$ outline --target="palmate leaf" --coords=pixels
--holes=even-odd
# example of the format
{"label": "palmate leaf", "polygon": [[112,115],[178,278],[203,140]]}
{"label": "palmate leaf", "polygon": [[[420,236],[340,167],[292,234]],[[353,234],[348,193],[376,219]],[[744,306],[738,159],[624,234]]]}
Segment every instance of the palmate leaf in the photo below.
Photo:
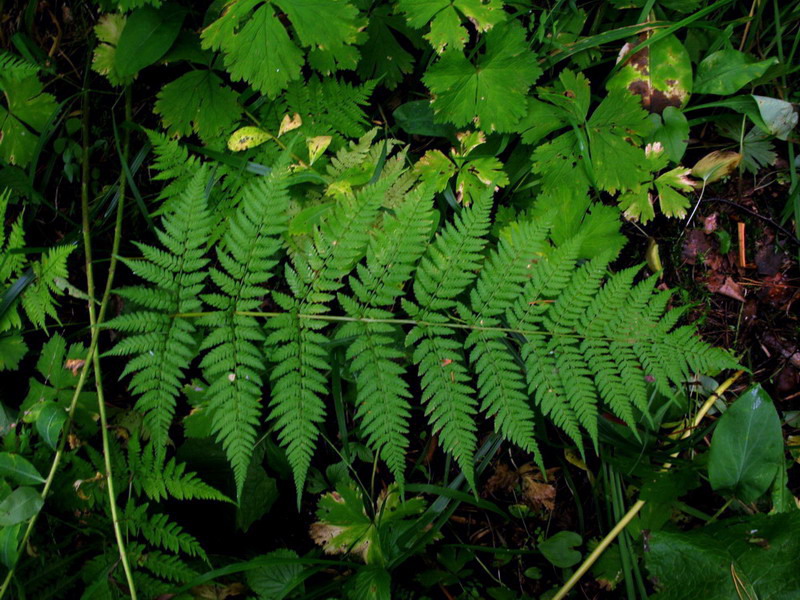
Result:
{"label": "palmate leaf", "polygon": [[455,51],[446,53],[428,69],[423,79],[433,95],[432,105],[438,122],[450,122],[458,126],[466,125],[474,121],[483,131],[511,131],[525,114],[525,94],[542,72],[538,66],[535,54],[529,49],[523,28],[510,24],[495,27],[485,34],[486,51],[473,65],[461,52]]}
{"label": "palmate leaf", "polygon": [[186,136],[195,131],[206,144],[212,142],[229,133],[241,115],[242,109],[237,100],[236,92],[224,85],[221,79],[210,70],[194,70],[165,85],[159,93],[153,111],[161,116],[163,125],[171,136]]}
{"label": "palmate leaf", "polygon": [[637,188],[649,174],[647,157],[639,145],[652,126],[637,97],[624,90],[612,90],[587,120],[589,100],[589,81],[584,77],[565,70],[560,76],[558,83],[552,91],[544,90],[539,95],[552,106],[536,101],[529,104],[530,113],[523,122],[526,128],[522,138],[529,143],[534,143],[550,132],[569,127],[569,130],[550,141],[537,147],[533,154],[533,171],[541,176],[541,182],[544,189],[556,188],[567,179],[582,186],[589,184],[609,193]]}
{"label": "palmate leaf", "polygon": [[[301,69],[305,62],[306,48],[310,48],[309,61],[320,72],[329,73],[340,68],[354,68],[359,55],[352,46],[358,38],[358,11],[346,0],[234,0],[226,6],[223,15],[202,32],[202,47],[223,51],[226,68],[234,81],[244,80],[272,99],[292,81],[299,79]],[[279,17],[281,11],[291,24],[299,46],[291,37]]]}
{"label": "palmate leaf", "polygon": [[414,28],[420,29],[430,25],[429,33],[424,36],[439,54],[447,50],[462,50],[469,39],[469,33],[462,24],[462,20],[469,20],[478,31],[484,32],[507,19],[508,15],[503,11],[504,5],[503,0],[399,0],[398,9],[405,14],[409,25]]}
{"label": "palmate leaf", "polygon": [[38,134],[42,132],[58,107],[55,97],[43,91],[43,86],[36,75],[21,79],[17,79],[18,70],[12,69],[6,71],[0,70],[0,87],[7,104],[0,103],[0,159],[14,165],[27,166],[32,159],[38,142]]}

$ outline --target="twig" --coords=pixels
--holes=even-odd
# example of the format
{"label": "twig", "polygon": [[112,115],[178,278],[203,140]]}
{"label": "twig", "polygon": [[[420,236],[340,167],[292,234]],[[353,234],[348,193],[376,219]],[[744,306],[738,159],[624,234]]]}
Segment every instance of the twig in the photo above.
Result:
{"label": "twig", "polygon": [[713,197],[711,198],[706,198],[704,202],[718,202],[730,205],[731,206],[763,221],[772,227],[778,230],[790,239],[794,243],[800,247],[800,239],[793,234],[788,230],[768,217],[760,214],[742,205],[730,200],[723,198]]}

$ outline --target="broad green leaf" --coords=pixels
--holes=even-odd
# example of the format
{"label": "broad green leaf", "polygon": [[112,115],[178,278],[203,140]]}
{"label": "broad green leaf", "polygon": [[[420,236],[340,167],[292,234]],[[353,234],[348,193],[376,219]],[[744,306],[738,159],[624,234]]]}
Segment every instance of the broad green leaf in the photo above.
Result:
{"label": "broad green leaf", "polygon": [[705,58],[698,66],[695,82],[695,89],[696,93],[724,95],[733,94],[749,83],[763,75],[769,67],[777,63],[777,58],[772,58],[757,62],[754,58],[740,51],[729,49],[715,52]]}
{"label": "broad green leaf", "polygon": [[67,414],[64,408],[53,402],[45,402],[41,408],[36,421],[37,430],[42,438],[51,448],[55,450],[60,435],[67,418]]}
{"label": "broad green leaf", "polygon": [[651,141],[661,143],[665,150],[669,159],[675,163],[679,163],[685,153],[688,144],[689,134],[689,125],[685,116],[681,110],[672,106],[668,106],[664,110],[661,116],[653,115],[657,122],[656,128],[651,136]]}
{"label": "broad green leaf", "polygon": [[228,149],[237,152],[246,150],[261,145],[275,136],[266,131],[254,126],[245,126],[234,131],[229,138],[227,143]]}
{"label": "broad green leaf", "polygon": [[278,489],[275,479],[269,476],[261,465],[253,461],[249,466],[247,474],[236,515],[237,528],[244,532],[248,530],[252,524],[266,515],[279,496]]}
{"label": "broad green leaf", "polygon": [[462,24],[462,20],[469,20],[479,32],[485,32],[507,19],[507,15],[503,9],[504,5],[503,0],[398,0],[398,10],[405,13],[409,26],[420,29],[430,25],[430,30],[424,36],[438,53],[463,49],[469,38],[469,32]]}
{"label": "broad green leaf", "polygon": [[529,88],[541,74],[535,55],[529,50],[524,31],[519,25],[505,25],[494,28],[485,35],[486,51],[473,65],[461,52],[448,52],[429,68],[423,78],[434,97],[432,104],[438,122],[450,122],[458,126],[466,125],[474,121],[483,131],[511,131],[526,113],[525,95]]}
{"label": "broad green leaf", "polygon": [[656,531],[651,533],[645,558],[648,570],[661,591],[651,598],[655,600],[684,600],[688,598],[707,600],[770,599],[794,599],[800,587],[800,571],[797,567],[800,554],[800,511],[771,516],[761,515],[723,520],[712,525],[687,532]]}
{"label": "broad green leaf", "polygon": [[22,336],[17,334],[0,334],[0,371],[5,370],[14,370],[18,368],[20,361],[27,352],[28,348]]}
{"label": "broad green leaf", "polygon": [[24,486],[16,489],[0,503],[0,526],[5,527],[10,527],[28,520],[32,517],[37,514],[43,505],[43,500],[39,492],[35,488]]}
{"label": "broad green leaf", "polygon": [[[313,67],[324,74],[340,68],[356,68],[359,54],[354,45],[364,36],[359,33],[364,24],[359,20],[357,9],[347,0],[233,0],[226,7],[221,17],[209,25],[202,33],[202,47],[223,51],[225,65],[233,81],[244,80],[272,99],[288,86],[288,82],[299,79],[306,55]],[[291,37],[283,22],[290,23],[294,29]]]}
{"label": "broad green leaf", "polygon": [[348,598],[355,600],[392,600],[391,589],[391,577],[388,571],[380,567],[372,566],[366,566],[358,569],[357,573],[352,577],[347,586],[348,594]]}
{"label": "broad green leaf", "polygon": [[690,173],[690,169],[682,167],[677,167],[659,176],[654,182],[658,195],[658,200],[662,213],[668,217],[681,218],[685,216],[690,205],[690,201],[684,194],[692,192],[694,188],[692,180],[687,177]]}
{"label": "broad green leaf", "polygon": [[495,157],[490,156],[471,159],[465,162],[459,170],[456,182],[456,196],[459,201],[467,205],[475,201],[490,185],[493,189],[508,186],[509,180],[503,169],[503,163]]}
{"label": "broad green leaf", "polygon": [[15,565],[18,557],[19,544],[22,530],[22,524],[19,524],[0,528],[0,563],[9,568]]}
{"label": "broad green leaf", "polygon": [[106,77],[112,85],[120,86],[130,83],[133,79],[133,75],[123,76],[118,70],[116,65],[117,59],[117,46],[126,25],[126,17],[121,14],[107,14],[101,16],[94,28],[95,33],[100,43],[95,49],[92,62],[92,70]]}
{"label": "broad green leaf", "polygon": [[414,58],[401,44],[398,38],[398,33],[414,40],[415,36],[406,26],[401,17],[395,14],[391,6],[379,6],[370,11],[368,25],[366,30],[367,40],[362,46],[361,51],[362,57],[358,65],[358,74],[363,80],[380,79],[382,84],[388,89],[393,90],[403,80],[404,76],[412,72],[415,64]]}
{"label": "broad green leaf", "polygon": [[798,115],[795,111],[793,105],[789,102],[782,100],[761,96],[754,95],[753,97],[758,107],[761,116],[767,128],[765,132],[785,141],[798,122]]}
{"label": "broad green leaf", "polygon": [[34,485],[44,483],[45,479],[41,476],[35,467],[27,460],[19,455],[6,452],[0,452],[0,477],[8,478],[22,485]]}
{"label": "broad green leaf", "polygon": [[434,112],[429,101],[422,100],[418,100],[405,103],[401,105],[394,111],[393,116],[398,127],[409,134],[431,137],[453,137],[457,130],[452,125],[436,123],[434,121]]}
{"label": "broad green leaf", "polygon": [[305,55],[294,43],[276,15],[273,5],[255,0],[240,0],[229,4],[221,17],[202,32],[202,47],[223,51],[225,67],[233,81],[245,80],[255,88],[272,99],[292,81],[299,78]]}
{"label": "broad green leaf", "polygon": [[[667,107],[683,107],[688,101],[692,88],[692,70],[689,54],[675,35],[670,35],[660,39],[632,55],[630,51],[635,44],[627,44],[621,50],[619,61],[624,61],[625,65],[607,82],[607,90],[622,89],[640,96],[643,106],[651,112],[660,113]],[[648,40],[648,34],[643,34],[638,39],[636,44]]]}
{"label": "broad green leaf", "polygon": [[116,45],[115,62],[117,74],[123,78],[136,75],[140,70],[156,62],[169,50],[179,33],[186,11],[184,7],[176,4],[168,4],[158,9],[148,6],[139,9],[128,15],[127,21]]}
{"label": "broad green leaf", "polygon": [[236,92],[224,84],[222,80],[211,70],[194,70],[165,85],[157,96],[154,112],[161,116],[163,125],[171,136],[183,137],[196,132],[205,143],[209,143],[228,133],[239,119],[242,109],[237,100],[238,96]]}
{"label": "broad green leaf", "polygon": [[425,154],[415,165],[415,170],[423,181],[432,185],[434,190],[438,192],[443,191],[452,177],[456,173],[456,168],[452,161],[439,150],[429,150]]}
{"label": "broad green leaf", "polygon": [[[36,76],[20,80],[15,80],[12,85],[0,84],[5,89],[0,98],[4,97],[7,104],[0,103],[0,159],[14,165],[26,166],[32,160],[39,139],[38,134],[43,130],[58,107],[55,97],[43,92],[43,86]],[[0,82],[5,81],[4,73],[0,73]]]}
{"label": "broad green leaf", "polygon": [[708,466],[710,483],[713,489],[730,493],[745,502],[754,502],[768,490],[783,462],[783,444],[780,420],[771,398],[758,384],[750,389],[734,402],[721,417],[713,434]]}
{"label": "broad green leaf", "polygon": [[272,559],[298,559],[296,563],[288,562],[281,564],[270,564],[247,571],[247,582],[250,588],[263,600],[283,600],[291,595],[302,581],[301,576],[305,568],[298,555],[294,550],[286,549],[278,549],[263,556],[266,562]]}
{"label": "broad green leaf", "polygon": [[538,548],[546,559],[554,565],[561,568],[568,568],[580,562],[582,556],[580,552],[573,548],[582,544],[582,539],[579,534],[571,531],[560,531],[539,544]]}

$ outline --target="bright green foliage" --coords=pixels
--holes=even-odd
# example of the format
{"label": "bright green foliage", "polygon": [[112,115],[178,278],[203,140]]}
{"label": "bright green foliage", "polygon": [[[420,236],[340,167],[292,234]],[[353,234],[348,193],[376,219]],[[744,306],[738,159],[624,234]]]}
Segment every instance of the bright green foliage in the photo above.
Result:
{"label": "bright green foliage", "polygon": [[154,171],[153,180],[168,182],[161,189],[157,199],[163,201],[162,205],[155,214],[164,214],[174,211],[174,203],[180,198],[181,192],[185,188],[200,165],[196,157],[190,155],[188,150],[177,141],[159,132],[148,130],[147,135],[149,140],[153,147],[154,159],[152,163]]}
{"label": "bright green foliage", "polygon": [[265,337],[261,326],[254,318],[234,313],[258,310],[264,293],[263,285],[271,279],[276,262],[275,256],[282,245],[280,237],[286,229],[288,196],[286,186],[286,171],[276,167],[268,177],[258,179],[244,189],[237,212],[230,221],[221,248],[217,249],[218,268],[211,268],[210,276],[221,292],[204,296],[205,301],[219,311],[204,322],[212,328],[200,347],[204,354],[201,365],[210,384],[207,392],[208,406],[213,416],[212,429],[223,446],[233,467],[237,488],[237,494],[241,494],[256,438],[260,414],[262,378],[266,365],[261,347]]}
{"label": "bright green foliage", "polygon": [[129,84],[133,79],[134,75],[123,76],[116,70],[116,47],[126,23],[126,17],[121,14],[106,14],[101,17],[94,29],[97,37],[100,42],[94,52],[92,64],[92,69],[96,72],[105,76],[112,85],[119,86]]}
{"label": "bright green foliage", "polygon": [[282,112],[286,114],[300,113],[303,123],[302,131],[308,136],[325,135],[336,135],[341,142],[348,138],[359,138],[366,133],[368,121],[363,109],[368,102],[376,82],[369,81],[359,86],[354,86],[334,78],[320,78],[313,76],[306,82],[293,82],[289,84],[286,91],[282,96]]}
{"label": "bright green foliage", "polygon": [[523,134],[523,141],[533,144],[549,133],[567,127],[571,128],[549,142],[539,145],[533,153],[533,171],[539,175],[544,189],[559,187],[567,180],[574,186],[587,187],[591,185],[601,190],[612,193],[637,187],[648,172],[648,163],[643,150],[637,146],[650,129],[650,122],[637,97],[624,90],[612,90],[587,120],[590,96],[589,81],[583,76],[564,70],[553,90],[540,90],[540,97],[548,102],[534,101],[530,103],[530,113],[523,123],[527,130]]}
{"label": "bright green foliage", "polygon": [[137,260],[124,260],[134,272],[151,285],[121,289],[117,292],[134,306],[135,310],[109,321],[106,326],[132,334],[108,352],[112,355],[134,355],[122,375],[131,375],[131,389],[140,396],[136,407],[145,415],[145,424],[161,457],[165,454],[169,428],[173,418],[176,399],[179,394],[182,375],[194,357],[197,349],[196,328],[193,320],[171,316],[177,313],[192,313],[202,308],[199,298],[205,276],[202,269],[207,263],[204,246],[210,230],[210,219],[206,201],[207,169],[200,168],[175,203],[175,212],[167,214],[162,220],[162,229],[157,232],[164,250],[138,243],[144,258]]}
{"label": "bright green foliage", "polygon": [[469,307],[461,307],[462,316],[468,324],[476,327],[467,337],[465,345],[476,374],[482,410],[495,419],[495,427],[506,439],[527,451],[535,453],[539,464],[541,460],[534,434],[534,414],[529,402],[523,373],[505,340],[505,334],[500,331],[480,328],[495,327],[502,325],[501,317],[520,295],[536,261],[540,259],[546,246],[547,227],[545,221],[529,221],[518,224],[513,222],[504,233],[498,245],[486,260],[476,284],[471,290]]}
{"label": "bright green foliage", "polygon": [[[357,40],[359,27],[358,12],[347,0],[235,0],[227,5],[221,17],[202,31],[203,47],[223,51],[226,68],[234,81],[244,80],[269,97],[274,97],[292,81],[298,79],[307,51],[310,65],[325,75],[341,68],[355,68],[359,54],[352,46]],[[292,26],[295,42],[279,18],[277,11],[283,12]]]}
{"label": "bright green foliage", "polygon": [[430,31],[424,36],[439,54],[447,50],[462,50],[469,39],[469,32],[462,24],[462,20],[469,20],[479,32],[486,32],[499,23],[505,21],[508,15],[503,10],[504,4],[502,0],[399,0],[398,9],[406,14],[409,26],[420,29],[430,25]]}
{"label": "bright green foliage", "polygon": [[318,436],[318,427],[325,414],[324,397],[327,393],[325,372],[328,368],[327,353],[323,346],[328,339],[320,331],[325,322],[302,318],[299,314],[320,315],[329,311],[329,304],[334,298],[334,293],[344,285],[344,279],[362,257],[369,243],[369,228],[377,217],[389,182],[382,180],[353,194],[345,195],[301,251],[293,256],[293,265],[286,270],[286,279],[294,297],[274,292],[273,297],[286,313],[273,319],[269,325],[276,330],[269,336],[269,346],[275,349],[271,358],[276,364],[271,374],[273,389],[271,404],[272,416],[277,419],[278,437],[286,449],[300,495]]}
{"label": "bright green foliage", "polygon": [[311,526],[311,536],[318,544],[323,545],[326,553],[358,555],[368,565],[383,566],[397,551],[396,538],[409,529],[416,526],[415,516],[420,514],[425,508],[425,501],[421,498],[411,498],[403,501],[396,485],[389,486],[377,499],[371,516],[367,512],[362,492],[351,482],[345,481],[336,487],[336,493],[326,493],[320,497],[316,514],[319,520]]}
{"label": "bright green foliage", "polygon": [[421,260],[414,284],[414,292],[419,306],[407,302],[405,306],[411,317],[430,324],[415,326],[406,338],[406,346],[415,345],[413,360],[418,364],[422,388],[422,400],[426,405],[426,413],[444,448],[453,455],[471,486],[475,488],[473,460],[476,445],[475,406],[474,394],[461,343],[452,337],[453,330],[446,326],[448,319],[441,311],[452,308],[456,305],[456,298],[470,285],[481,262],[483,249],[486,243],[484,238],[490,227],[489,215],[492,205],[492,192],[486,192],[440,233]]}
{"label": "bright green foliage", "polygon": [[[397,343],[402,337],[402,331],[398,326],[385,323],[350,322],[340,330],[340,336],[356,338],[348,347],[347,356],[356,379],[358,408],[356,414],[369,445],[375,449],[401,485],[404,480],[405,453],[408,443],[409,400],[411,396],[405,379],[406,371],[401,361],[404,356]],[[349,282],[356,300],[340,295],[340,300],[349,316],[357,318],[391,318],[393,313],[380,307],[391,306],[402,293],[403,288],[409,280],[431,234],[433,222],[432,191],[415,188],[396,210],[394,216],[387,214],[381,230],[372,238],[366,259],[366,266],[358,264],[357,275],[352,277]]]}
{"label": "bright green foliage", "polygon": [[127,457],[127,467],[135,492],[139,495],[143,494],[151,500],[158,501],[171,497],[180,500],[200,499],[205,500],[230,501],[227,497],[200,479],[195,472],[186,472],[186,465],[171,458],[165,462],[160,461],[157,453],[151,444],[142,448],[137,437],[133,436],[129,439]]}
{"label": "bright green foliage", "polygon": [[47,93],[43,93],[43,86],[36,74],[38,69],[3,52],[0,56],[0,91],[5,100],[5,104],[0,103],[0,159],[14,165],[26,166],[33,158],[37,145],[39,133],[43,131],[58,107],[55,97]]}
{"label": "bright green foliage", "polygon": [[[682,194],[693,191],[693,182],[688,177],[691,170],[680,166],[651,178],[619,196],[620,208],[624,210],[627,218],[634,220],[641,220],[644,224],[655,217],[654,202],[657,196],[662,213],[669,217],[684,217],[690,204],[689,200]],[[656,143],[647,146],[646,153],[650,171],[657,172],[663,169],[667,166],[669,159],[660,143]]]}
{"label": "bright green foliage", "polygon": [[163,87],[154,106],[154,111],[161,116],[163,125],[170,136],[186,136],[195,131],[207,145],[216,141],[222,136],[229,134],[240,117],[242,109],[237,100],[237,94],[230,88],[224,85],[221,79],[211,70],[195,70],[187,73]]}
{"label": "bright green foliage", "polygon": [[125,519],[132,534],[137,535],[141,533],[148,543],[155,547],[177,554],[181,552],[191,556],[196,556],[208,563],[208,558],[196,538],[184,531],[182,527],[169,519],[168,515],[157,513],[148,515],[149,503],[143,503],[135,506],[131,503],[126,511]]}
{"label": "bright green foliage", "polygon": [[536,57],[527,44],[524,31],[519,25],[510,24],[493,28],[484,35],[486,50],[473,65],[460,51],[447,52],[428,69],[423,79],[434,97],[432,104],[438,122],[450,122],[460,127],[474,122],[484,131],[510,132],[526,114],[525,95],[530,87],[542,73],[537,63]]}
{"label": "bright green foliage", "polygon": [[707,345],[691,334],[689,326],[673,329],[683,311],[676,309],[664,313],[670,292],[653,293],[654,279],[649,279],[630,287],[636,270],[627,270],[613,276],[602,286],[609,258],[601,254],[578,268],[575,262],[581,239],[573,239],[541,261],[514,306],[506,315],[511,326],[524,330],[527,340],[522,349],[530,390],[541,409],[581,447],[580,428],[586,430],[593,441],[597,443],[597,410],[601,400],[616,415],[630,425],[635,422],[633,407],[646,413],[647,399],[646,376],[663,393],[670,394],[671,385],[680,386],[695,372],[734,367],[735,363],[725,352]]}
{"label": "bright green foliage", "polygon": [[[10,192],[0,193],[0,249],[2,256],[0,263],[0,284],[9,285],[17,278],[27,280],[19,300],[12,303],[0,317],[0,332],[22,327],[22,322],[16,307],[20,302],[26,314],[33,325],[40,328],[46,328],[46,318],[49,316],[57,320],[55,295],[60,294],[67,277],[67,259],[76,246],[58,246],[47,250],[38,261],[28,262],[22,252],[24,245],[24,233],[21,215],[13,224],[10,232],[6,235],[4,224]],[[4,351],[14,353],[14,349],[9,347]],[[24,273],[27,266],[31,269],[29,273]]]}

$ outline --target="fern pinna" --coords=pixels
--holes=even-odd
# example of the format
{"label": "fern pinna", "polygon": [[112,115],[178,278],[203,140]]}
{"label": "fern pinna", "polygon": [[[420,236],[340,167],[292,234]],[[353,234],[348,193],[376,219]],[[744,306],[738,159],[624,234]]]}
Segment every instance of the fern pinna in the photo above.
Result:
{"label": "fern pinna", "polygon": [[[634,428],[639,414],[645,415],[650,387],[670,395],[696,372],[713,372],[736,365],[727,353],[703,343],[689,326],[676,327],[682,309],[666,310],[670,292],[655,292],[653,277],[636,282],[638,268],[609,273],[610,253],[579,261],[582,239],[577,237],[555,246],[548,239],[548,218],[525,219],[502,228],[496,240],[490,232],[493,198],[491,186],[435,232],[434,192],[390,158],[379,171],[380,151],[368,150],[369,141],[342,151],[326,174],[306,177],[280,165],[242,185],[231,185],[235,217],[209,226],[203,202],[209,176],[202,167],[164,217],[163,252],[142,246],[146,261],[128,261],[152,285],[122,292],[136,307],[112,323],[132,335],[115,347],[116,354],[137,354],[127,366],[154,442],[165,441],[185,370],[194,357],[208,381],[204,406],[211,418],[211,430],[228,454],[240,495],[257,436],[271,423],[286,453],[300,495],[327,413],[330,343],[345,344],[354,386],[355,416],[362,436],[402,485],[411,414],[420,409],[473,487],[479,413],[489,416],[502,437],[539,457],[534,425],[544,415],[584,451],[584,434],[597,446],[599,412],[606,409]],[[320,210],[310,234],[293,234],[286,215],[305,192],[311,199],[336,198]],[[204,236],[220,225],[226,230],[212,266],[205,271]],[[265,303],[280,310],[259,313]],[[421,390],[418,403],[412,390]]]}

